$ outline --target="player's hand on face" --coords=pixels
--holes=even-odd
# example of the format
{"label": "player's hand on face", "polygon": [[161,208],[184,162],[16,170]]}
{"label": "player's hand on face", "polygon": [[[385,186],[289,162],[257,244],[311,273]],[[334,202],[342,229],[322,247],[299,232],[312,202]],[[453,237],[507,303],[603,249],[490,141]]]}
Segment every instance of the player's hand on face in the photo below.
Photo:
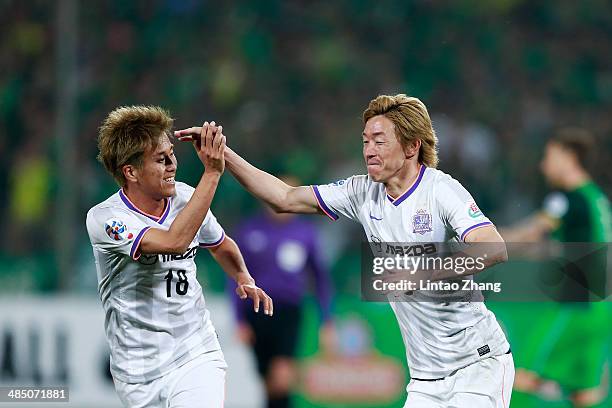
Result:
{"label": "player's hand on face", "polygon": [[266,315],[272,316],[273,312],[273,301],[262,289],[258,287],[253,283],[249,283],[241,284],[239,283],[236,289],[236,294],[242,299],[251,298],[253,301],[253,305],[255,313],[259,312],[260,305],[263,304],[263,310]]}

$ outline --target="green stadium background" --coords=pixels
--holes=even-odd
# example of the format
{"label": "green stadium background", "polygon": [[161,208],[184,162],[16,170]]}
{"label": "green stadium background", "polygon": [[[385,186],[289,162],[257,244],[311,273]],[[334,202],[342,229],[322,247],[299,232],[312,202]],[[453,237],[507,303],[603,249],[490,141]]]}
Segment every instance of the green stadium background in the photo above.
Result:
{"label": "green stadium background", "polygon": [[[612,144],[612,52],[612,4],[603,0],[379,1],[214,1],[178,0],[89,2],[74,0],[52,2],[7,0],[0,3],[0,59],[0,215],[3,221],[0,243],[0,385],[19,385],[68,383],[75,392],[70,406],[119,406],[106,373],[102,322],[93,259],[84,224],[86,210],[118,189],[96,161],[96,131],[103,117],[117,105],[156,104],[171,110],[179,129],[213,119],[223,124],[229,145],[264,170],[294,174],[306,183],[325,183],[363,172],[360,143],[361,113],[371,98],[381,93],[405,93],[421,98],[428,107],[440,141],[440,167],[466,185],[486,214],[498,225],[509,225],[539,209],[548,189],[537,166],[550,129],[562,125],[584,126],[597,135],[599,158],[590,171],[609,196],[612,191],[612,178],[609,167]],[[336,291],[334,313],[340,336],[338,356],[322,355],[317,349],[317,321],[313,298],[306,301],[307,315],[300,344],[301,381],[295,397],[297,407],[331,406],[396,407],[404,403],[407,368],[398,326],[388,305],[359,301],[361,228],[343,220],[336,225],[317,219]],[[263,398],[248,351],[236,342],[222,274],[207,254],[199,254],[199,276],[210,303],[230,365],[227,408],[247,407]],[[551,333],[546,313],[534,317],[526,304],[492,304],[513,346],[516,366],[530,368],[537,366],[536,350]],[[243,218],[261,208],[229,175],[223,176],[212,209],[229,233]],[[187,146],[178,146],[179,180],[194,184],[203,168]],[[512,407],[569,407],[567,403],[514,393]],[[386,379],[350,393],[350,387],[364,385],[364,377],[345,375],[362,366]],[[338,382],[338,387],[324,387],[319,376]]]}

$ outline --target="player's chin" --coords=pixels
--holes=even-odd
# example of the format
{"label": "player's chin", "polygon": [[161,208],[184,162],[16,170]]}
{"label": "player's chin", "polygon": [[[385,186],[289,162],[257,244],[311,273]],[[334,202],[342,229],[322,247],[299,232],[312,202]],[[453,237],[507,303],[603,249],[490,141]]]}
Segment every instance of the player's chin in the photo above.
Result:
{"label": "player's chin", "polygon": [[380,171],[376,168],[372,168],[375,166],[368,166],[368,174],[372,180],[376,182],[380,182],[382,179],[382,175]]}
{"label": "player's chin", "polygon": [[166,183],[165,181],[162,189],[164,197],[171,197],[175,195],[176,193],[176,187],[174,183]]}

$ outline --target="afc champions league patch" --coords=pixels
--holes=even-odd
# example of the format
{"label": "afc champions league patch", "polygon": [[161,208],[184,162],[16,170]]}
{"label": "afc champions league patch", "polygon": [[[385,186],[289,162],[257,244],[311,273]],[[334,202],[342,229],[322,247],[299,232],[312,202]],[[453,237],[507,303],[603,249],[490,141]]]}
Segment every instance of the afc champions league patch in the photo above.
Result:
{"label": "afc champions league patch", "polygon": [[120,241],[126,239],[133,239],[133,233],[128,232],[128,228],[121,220],[114,218],[110,218],[112,219],[107,220],[105,224],[105,230],[108,236],[112,239],[116,241]]}
{"label": "afc champions league patch", "polygon": [[482,216],[483,214],[477,205],[474,201],[472,201],[468,203],[468,215],[472,218],[477,218]]}
{"label": "afc champions league patch", "polygon": [[419,210],[418,209],[416,213],[413,217],[413,233],[417,233],[422,235],[433,230],[432,225],[432,218],[431,214],[427,212],[423,209]]}

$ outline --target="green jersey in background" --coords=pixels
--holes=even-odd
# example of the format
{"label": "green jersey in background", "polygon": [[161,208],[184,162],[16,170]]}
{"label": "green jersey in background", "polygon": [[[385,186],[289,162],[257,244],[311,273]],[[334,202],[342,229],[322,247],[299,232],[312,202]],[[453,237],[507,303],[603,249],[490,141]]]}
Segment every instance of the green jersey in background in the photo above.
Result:
{"label": "green jersey in background", "polygon": [[[584,302],[501,304],[490,305],[502,322],[509,335],[515,357],[516,366],[535,371],[541,378],[558,382],[565,397],[574,391],[594,388],[600,386],[611,353],[610,318],[612,314],[609,302],[593,302],[594,296],[585,288]],[[551,235],[554,240],[565,243],[586,243],[578,247],[589,249],[588,243],[599,243],[612,242],[612,220],[609,200],[600,188],[590,181],[571,191],[551,193],[545,200],[544,212],[556,222],[557,226]],[[596,288],[605,292],[607,252],[595,253],[599,249],[608,247],[593,245],[594,256],[586,256],[579,266],[589,283],[591,291]],[[571,407],[566,397],[564,402],[553,391],[548,395],[530,395],[514,392],[512,407]],[[602,406],[606,406],[611,401],[609,396]],[[580,297],[574,292],[572,298]]]}

